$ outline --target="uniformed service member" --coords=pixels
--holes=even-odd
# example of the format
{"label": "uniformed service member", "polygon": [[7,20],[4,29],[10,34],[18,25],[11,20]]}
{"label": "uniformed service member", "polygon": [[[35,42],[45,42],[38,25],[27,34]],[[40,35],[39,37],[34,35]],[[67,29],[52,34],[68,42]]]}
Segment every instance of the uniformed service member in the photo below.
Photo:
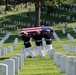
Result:
{"label": "uniformed service member", "polygon": [[46,43],[44,47],[44,51],[43,53],[45,56],[47,52],[52,49],[52,35],[53,31],[51,30],[52,31],[48,30],[45,30],[47,31],[43,32],[43,38],[45,39],[45,43]]}
{"label": "uniformed service member", "polygon": [[35,45],[34,52],[33,51],[34,57],[38,51],[39,52],[41,57],[44,57],[42,49],[41,45],[42,47],[42,35],[40,31],[37,31],[36,33],[32,35],[32,37],[35,41]]}
{"label": "uniformed service member", "polygon": [[31,36],[32,35],[28,35],[28,33],[24,32],[24,35],[22,36],[21,37],[24,42],[24,45],[25,49],[24,50],[29,53],[32,58],[34,57],[34,56],[30,48],[31,46],[30,40]]}

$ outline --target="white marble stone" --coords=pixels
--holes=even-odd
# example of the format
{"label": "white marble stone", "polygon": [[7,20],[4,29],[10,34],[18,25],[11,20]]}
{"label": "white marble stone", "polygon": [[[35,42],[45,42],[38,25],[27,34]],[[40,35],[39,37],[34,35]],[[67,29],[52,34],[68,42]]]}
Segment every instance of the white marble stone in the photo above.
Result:
{"label": "white marble stone", "polygon": [[66,16],[66,20],[70,20],[70,16],[68,16],[70,15]]}
{"label": "white marble stone", "polygon": [[64,28],[62,30],[63,35],[64,34],[66,33],[66,32]]}
{"label": "white marble stone", "polygon": [[24,55],[24,59],[26,59],[26,53],[25,46],[23,46],[21,52],[19,53]]}
{"label": "white marble stone", "polygon": [[54,30],[53,35],[54,37],[57,42],[61,41],[60,40],[60,39]]}
{"label": "white marble stone", "polygon": [[75,75],[75,71],[73,70],[75,70],[74,65],[75,67],[74,62],[76,59],[76,57],[72,56],[68,56],[67,58],[66,56],[66,75]]}
{"label": "white marble stone", "polygon": [[54,55],[54,65],[58,64],[57,63],[57,55],[60,53],[55,52]]}
{"label": "white marble stone", "polygon": [[74,19],[76,18],[72,17],[72,21],[76,20]]}
{"label": "white marble stone", "polygon": [[15,75],[15,63],[14,59],[6,59],[2,61],[4,62],[3,63],[7,65],[8,65],[8,75]]}
{"label": "white marble stone", "polygon": [[15,57],[12,57],[10,58],[15,60],[15,74],[19,74],[19,58],[14,56]]}
{"label": "white marble stone", "polygon": [[76,59],[74,62],[74,75],[76,75]]}
{"label": "white marble stone", "polygon": [[60,59],[60,70],[62,73],[66,73],[66,58],[67,56],[66,55],[62,55]]}
{"label": "white marble stone", "polygon": [[9,46],[7,49],[8,54],[9,53],[13,51],[12,48],[12,46]]}
{"label": "white marble stone", "polygon": [[59,53],[58,53],[56,58],[57,60],[56,66],[59,67],[60,67],[60,59],[63,54]]}
{"label": "white marble stone", "polygon": [[7,53],[7,49],[6,48],[2,48],[2,52],[1,55],[5,55]]}
{"label": "white marble stone", "polygon": [[2,56],[1,51],[2,53],[2,49],[0,49],[0,56]]}
{"label": "white marble stone", "polygon": [[6,64],[0,63],[0,75],[8,75],[8,66]]}
{"label": "white marble stone", "polygon": [[23,68],[22,67],[24,64],[24,58],[23,54],[17,54],[16,57],[19,57],[19,68]]}
{"label": "white marble stone", "polygon": [[54,58],[55,49],[52,49],[48,51],[48,53],[50,56],[50,58]]}

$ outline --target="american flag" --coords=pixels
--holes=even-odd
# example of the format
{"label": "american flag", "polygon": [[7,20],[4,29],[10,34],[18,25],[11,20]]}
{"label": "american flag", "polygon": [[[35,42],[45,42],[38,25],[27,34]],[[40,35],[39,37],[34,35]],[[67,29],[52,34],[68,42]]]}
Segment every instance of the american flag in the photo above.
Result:
{"label": "american flag", "polygon": [[39,27],[27,28],[22,28],[20,32],[20,34],[27,33],[30,35],[37,32],[42,32],[40,31],[44,32],[48,30],[52,31],[53,29],[49,26],[41,26],[43,27]]}
{"label": "american flag", "polygon": [[40,33],[42,31],[42,27],[34,27],[32,28],[25,28],[21,29],[20,33],[24,33],[25,32],[29,34],[31,34],[35,33],[39,31]]}
{"label": "american flag", "polygon": [[44,32],[48,30],[50,31],[54,31],[52,30],[54,29],[49,26],[42,26],[42,32]]}

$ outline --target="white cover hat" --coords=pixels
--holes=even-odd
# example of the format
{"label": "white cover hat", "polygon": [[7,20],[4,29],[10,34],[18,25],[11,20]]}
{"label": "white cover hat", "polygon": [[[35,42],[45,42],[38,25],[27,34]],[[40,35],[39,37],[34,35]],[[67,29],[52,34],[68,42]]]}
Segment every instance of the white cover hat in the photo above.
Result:
{"label": "white cover hat", "polygon": [[26,32],[24,32],[24,34],[29,34]]}

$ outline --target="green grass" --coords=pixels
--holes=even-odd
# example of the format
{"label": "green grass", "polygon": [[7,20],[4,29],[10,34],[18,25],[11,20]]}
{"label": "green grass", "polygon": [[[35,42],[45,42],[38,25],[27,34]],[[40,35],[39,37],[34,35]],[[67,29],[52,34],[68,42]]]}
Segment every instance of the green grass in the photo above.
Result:
{"label": "green grass", "polygon": [[[47,54],[45,58],[41,58],[39,54],[37,54],[35,58],[31,58],[27,57],[25,61],[24,59],[24,67],[23,65],[21,69],[19,69],[19,74],[15,74],[18,75],[66,75],[65,73],[61,73],[60,70],[61,69],[55,66],[57,65],[54,65],[54,60],[53,58],[49,58],[51,57]],[[76,22],[71,21],[69,21],[68,27],[66,29],[66,34],[62,34],[61,28],[62,30],[63,26],[64,25],[61,25],[57,24],[53,26],[53,25],[51,26],[56,32],[60,39],[60,42],[57,42],[53,37],[53,46],[56,51],[57,52],[70,56],[76,56],[76,54],[74,53],[69,52],[67,51],[63,51],[62,48],[62,44],[73,45],[75,46],[76,44],[76,32],[75,34],[72,30],[72,28],[71,24],[75,24]],[[6,55],[2,56],[0,56],[0,62],[1,64],[3,60],[11,57],[16,55],[16,54],[20,53],[21,50],[23,45],[23,41],[21,39],[18,35],[19,30],[12,30],[7,28],[3,28],[1,29],[6,29],[11,32],[11,35],[7,41],[5,41],[5,42],[2,46],[2,47],[6,47],[7,48],[8,46],[12,46],[15,38],[17,37],[19,41],[18,41],[17,45],[14,49],[12,53],[7,53]],[[1,17],[5,17],[6,18],[5,20],[1,19],[0,20],[1,23],[4,23],[12,25],[16,26],[15,25],[13,22],[15,20],[27,23],[31,22],[33,25],[34,21],[32,22],[30,21],[26,18],[19,16],[13,15],[11,11],[11,14],[4,14],[0,15]],[[46,20],[50,20],[51,22],[55,21],[58,22],[62,21],[60,22],[66,22],[65,18],[64,20],[65,15],[70,14],[72,14],[72,16],[76,15],[76,14],[70,13],[72,12],[68,12],[57,10],[54,11],[57,12],[63,16],[63,19],[61,19],[55,18],[51,16],[49,18],[49,14],[48,16],[46,15],[42,15],[41,18]],[[75,42],[72,42],[65,37],[67,37],[67,33],[69,33],[75,38],[74,41]],[[26,12],[22,11],[17,11],[19,12],[12,11],[16,13],[16,14],[23,13],[21,14],[26,14]],[[7,22],[8,17],[9,18],[13,21],[11,23]],[[4,38],[4,34],[0,34],[0,38],[1,40],[3,36]],[[30,49],[33,49],[34,45],[34,40],[32,43],[32,48]],[[34,16],[34,13],[31,13],[31,17]],[[76,17],[75,20],[76,21]]]}
{"label": "green grass", "polygon": [[[59,75],[60,74],[60,69],[55,66],[54,66],[54,64],[53,64],[54,62],[53,62],[53,59],[50,59],[49,57],[46,57],[46,58],[39,58],[39,57],[38,58],[34,58],[34,59],[27,59],[27,61],[23,64],[26,65],[26,67],[24,67],[20,70],[20,74],[19,75],[25,75],[25,71],[26,71],[26,75],[50,75],[50,74],[55,75],[56,74],[56,75]],[[64,75],[64,74],[61,74],[61,75]],[[28,70],[30,70],[28,71]],[[29,71],[30,71],[30,72]]]}

